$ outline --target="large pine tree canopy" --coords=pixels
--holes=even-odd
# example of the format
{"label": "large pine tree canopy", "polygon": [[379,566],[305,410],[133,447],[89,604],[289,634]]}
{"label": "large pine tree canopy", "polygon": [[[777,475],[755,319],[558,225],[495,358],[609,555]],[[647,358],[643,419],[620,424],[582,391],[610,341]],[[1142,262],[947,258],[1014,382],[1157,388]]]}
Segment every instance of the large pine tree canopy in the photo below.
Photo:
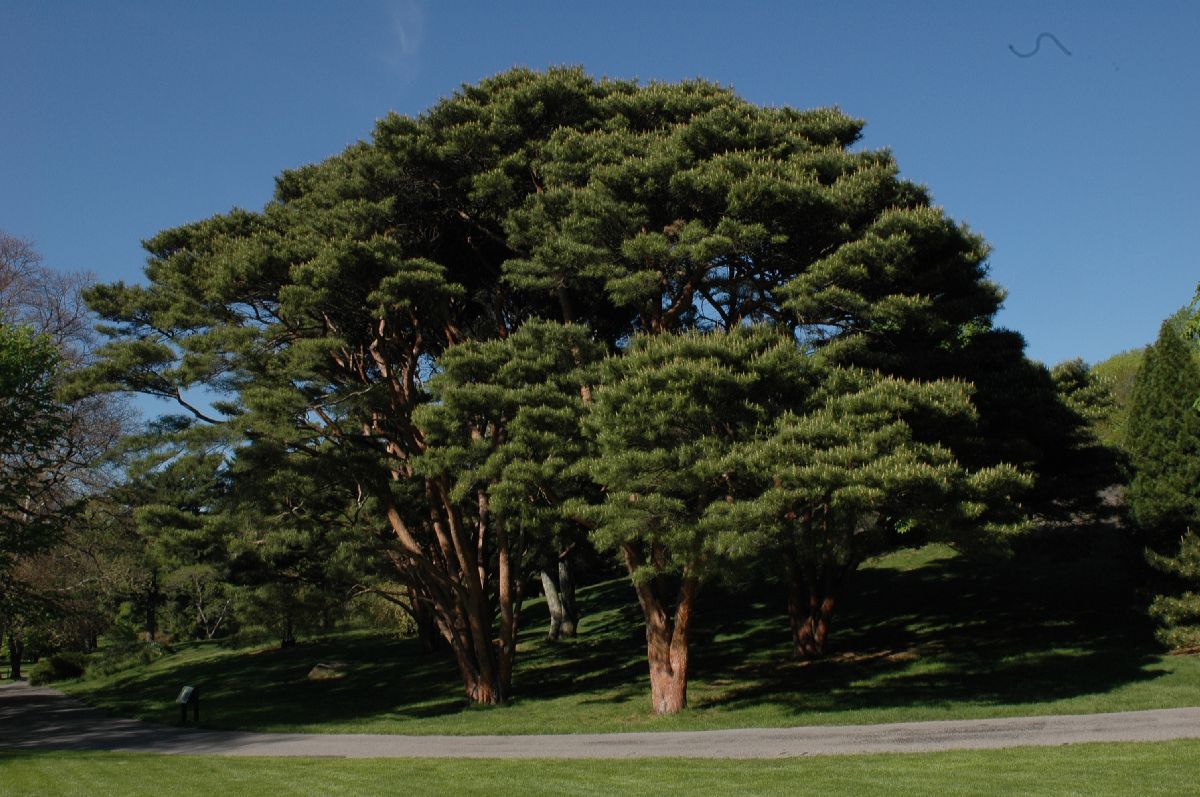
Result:
{"label": "large pine tree canopy", "polygon": [[[989,419],[975,430],[969,383],[939,383],[1025,362],[1019,337],[991,327],[1003,292],[987,278],[985,242],[934,205],[926,189],[902,178],[891,152],[856,147],[864,123],[833,108],[804,111],[756,106],[713,82],[651,83],[601,79],[565,67],[542,72],[516,69],[462,89],[416,118],[391,114],[379,121],[370,140],[278,177],[274,198],[261,211],[236,210],[159,233],[148,241],[147,285],[99,285],[88,296],[111,338],[89,375],[94,385],[175,398],[197,423],[227,426],[231,460],[268,463],[261,451],[328,459],[327,478],[349,484],[390,540],[383,553],[450,643],[472,700],[493,702],[507,698],[524,566],[534,547],[588,525],[598,541],[620,546],[636,511],[569,511],[569,505],[606,506],[596,490],[628,493],[656,467],[675,468],[652,499],[695,527],[719,529],[715,552],[743,546],[694,499],[696,489],[712,498],[728,487],[707,470],[755,436],[770,438],[777,459],[802,448],[844,506],[901,520],[880,491],[943,496],[956,512],[986,513],[961,501],[1010,500],[1022,482],[1011,469],[970,478],[950,453],[961,444],[973,469],[999,464],[984,438]],[[798,357],[794,404],[746,393],[741,329],[768,326]],[[860,471],[813,450],[818,434],[834,434],[843,455],[865,445],[879,458],[862,490],[844,482]],[[664,417],[675,421],[684,449],[649,445]],[[700,333],[681,349],[657,349],[650,337]],[[859,369],[833,393],[817,388],[840,369]],[[1020,468],[1037,464],[1034,449],[1010,458]],[[776,480],[797,501],[806,487]],[[625,410],[613,407],[620,390],[633,391]],[[653,357],[668,351],[678,362],[669,368]]]}

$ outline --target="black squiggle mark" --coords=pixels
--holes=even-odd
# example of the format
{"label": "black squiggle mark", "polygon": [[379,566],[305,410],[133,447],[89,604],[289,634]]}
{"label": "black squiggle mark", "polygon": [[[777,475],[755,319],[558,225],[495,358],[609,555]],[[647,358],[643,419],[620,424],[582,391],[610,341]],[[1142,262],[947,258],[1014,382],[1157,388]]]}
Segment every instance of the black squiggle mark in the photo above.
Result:
{"label": "black squiggle mark", "polygon": [[1023,58],[1028,58],[1036,55],[1039,51],[1041,42],[1044,38],[1048,38],[1054,42],[1067,56],[1073,55],[1057,38],[1054,34],[1047,32],[1043,32],[1036,37],[1034,49],[1028,53],[1022,53],[1018,51],[1009,43],[1008,47],[1013,54]]}

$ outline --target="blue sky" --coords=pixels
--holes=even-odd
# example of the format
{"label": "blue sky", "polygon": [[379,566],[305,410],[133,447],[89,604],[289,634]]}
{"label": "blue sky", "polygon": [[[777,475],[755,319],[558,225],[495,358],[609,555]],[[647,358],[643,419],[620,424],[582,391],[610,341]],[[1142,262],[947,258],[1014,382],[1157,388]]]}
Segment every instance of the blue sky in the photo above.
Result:
{"label": "blue sky", "polygon": [[[754,103],[807,107],[833,104],[868,121],[864,146],[892,148],[906,176],[929,186],[937,202],[992,243],[991,276],[1009,291],[999,323],[1024,333],[1032,357],[1051,363],[1077,356],[1093,361],[1152,340],[1162,319],[1190,300],[1200,277],[1200,51],[1200,3],[750,3],[738,9],[723,3],[383,2],[90,2],[7,0],[0,9],[0,229],[33,241],[51,266],[91,271],[101,280],[139,281],[144,260],[139,242],[159,230],[237,207],[258,208],[268,199],[279,171],[324,158],[369,135],[375,120],[389,111],[415,115],[462,85],[516,65],[580,64],[595,75],[658,81],[701,77],[731,86]],[[1053,33],[1069,54],[1044,37],[1036,55],[1027,58],[1043,32]]]}

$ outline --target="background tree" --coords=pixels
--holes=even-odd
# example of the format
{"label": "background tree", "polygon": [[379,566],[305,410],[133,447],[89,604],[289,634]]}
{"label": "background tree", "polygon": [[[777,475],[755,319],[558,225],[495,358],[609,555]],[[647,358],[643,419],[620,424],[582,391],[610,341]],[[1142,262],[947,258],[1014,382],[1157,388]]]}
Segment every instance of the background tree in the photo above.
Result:
{"label": "background tree", "polygon": [[15,327],[0,319],[0,628],[8,642],[12,678],[20,678],[24,644],[23,633],[32,616],[44,612],[43,602],[17,572],[20,558],[50,546],[55,530],[53,513],[47,508],[46,467],[56,459],[54,447],[64,411],[53,395],[53,376],[59,358],[48,338],[36,336],[29,328]]}
{"label": "background tree", "polygon": [[1092,369],[1096,376],[1111,386],[1114,403],[1114,408],[1110,416],[1097,425],[1097,434],[1104,444],[1123,449],[1128,439],[1127,423],[1133,383],[1142,362],[1145,351],[1144,347],[1121,352],[1095,364]]}
{"label": "background tree", "polygon": [[1122,444],[1115,442],[1112,437],[1120,409],[1112,381],[1081,360],[1077,359],[1058,364],[1048,372],[1057,398],[1034,407],[1042,412],[1044,426],[1051,424],[1041,460],[1042,470],[1057,469],[1042,476],[1043,491],[1051,490],[1042,506],[1050,505],[1051,512],[1042,512],[1043,523],[1070,526],[1090,521],[1108,523],[1116,521],[1117,488],[1129,484],[1128,459]]}
{"label": "background tree", "polygon": [[[1110,416],[1100,422],[1096,427],[1101,441],[1108,445],[1123,449],[1128,439],[1128,422],[1134,382],[1149,345],[1118,353],[1092,366],[1092,371],[1096,377],[1110,386],[1115,406]],[[1194,302],[1191,306],[1182,308],[1167,319],[1188,344],[1194,358],[1200,365],[1200,348],[1196,344],[1197,338],[1195,314],[1196,306]]]}
{"label": "background tree", "polygon": [[1051,371],[1051,376],[1057,389],[1067,407],[1093,427],[1106,421],[1116,409],[1116,400],[1110,381],[1100,375],[1080,358],[1057,364]]}
{"label": "background tree", "polygon": [[1134,474],[1127,497],[1127,508],[1145,543],[1159,550],[1178,537],[1179,531],[1196,527],[1200,511],[1200,414],[1193,406],[1200,393],[1200,369],[1174,324],[1168,321],[1162,325],[1156,342],[1148,349],[1134,382],[1129,416],[1127,445]]}
{"label": "background tree", "polygon": [[[93,337],[87,310],[80,293],[88,278],[83,274],[61,274],[45,267],[32,245],[0,231],[0,311],[8,358],[5,377],[6,405],[5,432],[0,433],[0,491],[6,531],[0,535],[0,569],[9,573],[0,600],[0,625],[7,625],[11,653],[19,660],[22,643],[16,628],[32,629],[29,617],[40,617],[44,621],[62,607],[63,591],[53,589],[32,563],[21,564],[21,558],[51,546],[67,535],[85,499],[109,485],[113,474],[100,463],[124,429],[125,413],[111,396],[68,395],[63,392],[65,376],[88,363]],[[15,571],[38,577],[36,582],[11,576]]]}
{"label": "background tree", "polygon": [[369,509],[370,497],[328,477],[327,470],[337,462],[337,452],[326,458],[279,451],[262,444],[240,448],[229,465],[230,494],[222,504],[230,561],[229,578],[236,594],[237,622],[242,634],[255,627],[269,630],[285,647],[295,643],[299,633],[328,632],[347,614],[352,598],[374,588],[379,566],[373,561],[379,528]]}

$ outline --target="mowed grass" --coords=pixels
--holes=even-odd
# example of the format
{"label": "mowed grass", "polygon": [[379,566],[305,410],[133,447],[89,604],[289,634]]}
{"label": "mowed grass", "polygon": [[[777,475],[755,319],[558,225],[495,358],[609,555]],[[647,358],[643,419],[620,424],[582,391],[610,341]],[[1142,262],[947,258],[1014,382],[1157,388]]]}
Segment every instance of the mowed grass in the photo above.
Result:
{"label": "mowed grass", "polygon": [[420,794],[424,797],[512,794],[565,796],[638,795],[754,794],[767,796],[932,794],[958,796],[1008,795],[1113,797],[1198,794],[1194,763],[1200,755],[1200,740],[1136,744],[1106,744],[894,755],[815,757],[760,761],[660,759],[559,761],[552,760],[328,759],[181,757],[101,753],[0,754],[3,793],[11,797],[139,797],[227,794],[272,796]]}
{"label": "mowed grass", "polygon": [[[836,617],[830,657],[811,663],[793,662],[780,589],[761,586],[753,599],[713,587],[703,596],[694,643],[689,709],[674,717],[656,718],[649,709],[643,630],[630,586],[620,579],[582,590],[584,618],[580,637],[556,644],[544,641],[545,607],[537,600],[526,606],[512,705],[501,708],[469,708],[450,658],[422,653],[415,643],[358,631],[285,649],[231,650],[217,645],[197,645],[141,668],[100,679],[66,684],[64,688],[116,714],[170,723],[179,722],[172,700],[185,683],[202,689],[201,725],[214,728],[317,732],[480,734],[558,733],[863,723],[1064,713],[1085,713],[1200,705],[1200,658],[1163,655],[1115,553],[1119,538],[1083,532],[1038,545],[1015,559],[971,558],[938,544],[900,552],[867,564],[857,575]],[[306,674],[315,663],[335,659],[349,663],[345,679],[310,682]]]}

